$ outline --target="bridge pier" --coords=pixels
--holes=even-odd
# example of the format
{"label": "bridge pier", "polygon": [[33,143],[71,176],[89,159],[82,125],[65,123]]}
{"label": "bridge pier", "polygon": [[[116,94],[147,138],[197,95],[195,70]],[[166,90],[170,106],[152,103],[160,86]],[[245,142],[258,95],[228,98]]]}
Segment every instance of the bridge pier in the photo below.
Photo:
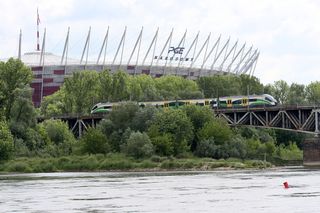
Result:
{"label": "bridge pier", "polygon": [[303,165],[306,166],[320,166],[320,135],[316,135],[316,136],[309,138],[305,139],[303,146]]}

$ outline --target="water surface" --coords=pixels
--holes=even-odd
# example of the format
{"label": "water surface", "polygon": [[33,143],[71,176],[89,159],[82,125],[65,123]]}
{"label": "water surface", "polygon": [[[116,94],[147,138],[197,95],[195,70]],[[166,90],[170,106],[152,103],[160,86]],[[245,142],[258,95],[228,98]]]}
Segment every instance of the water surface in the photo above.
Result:
{"label": "water surface", "polygon": [[[157,173],[137,172],[124,173],[112,172],[90,173],[56,173],[0,175],[0,212],[185,212],[244,212],[248,213],[265,212],[288,212],[292,213],[305,212],[320,212],[320,170],[305,169],[298,167],[293,168],[271,169],[266,170],[195,172],[161,172]],[[284,181],[288,181],[290,188],[285,190],[283,186]]]}

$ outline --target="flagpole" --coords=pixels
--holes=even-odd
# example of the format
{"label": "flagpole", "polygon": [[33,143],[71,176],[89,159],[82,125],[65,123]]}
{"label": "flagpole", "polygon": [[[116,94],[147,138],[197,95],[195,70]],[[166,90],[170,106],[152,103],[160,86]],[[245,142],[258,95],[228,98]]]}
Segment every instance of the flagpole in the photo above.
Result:
{"label": "flagpole", "polygon": [[40,51],[39,34],[39,27],[40,21],[38,9],[37,7],[37,49],[35,50]]}

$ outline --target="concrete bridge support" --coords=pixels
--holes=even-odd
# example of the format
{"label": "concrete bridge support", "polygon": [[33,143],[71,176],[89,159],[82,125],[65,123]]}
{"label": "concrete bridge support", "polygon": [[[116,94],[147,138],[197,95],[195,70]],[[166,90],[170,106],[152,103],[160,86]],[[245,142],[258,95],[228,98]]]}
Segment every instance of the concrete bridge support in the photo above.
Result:
{"label": "concrete bridge support", "polygon": [[303,162],[304,166],[319,166],[320,168],[320,135],[316,135],[316,136],[309,138],[308,138],[304,141],[303,148]]}

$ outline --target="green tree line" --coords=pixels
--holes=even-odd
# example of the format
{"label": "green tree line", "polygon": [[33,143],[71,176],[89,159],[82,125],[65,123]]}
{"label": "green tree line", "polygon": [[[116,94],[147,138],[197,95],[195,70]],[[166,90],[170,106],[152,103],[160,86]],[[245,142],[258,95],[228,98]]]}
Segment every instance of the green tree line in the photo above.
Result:
{"label": "green tree line", "polygon": [[[223,158],[235,157],[243,159],[252,158],[261,158],[263,154],[272,157],[288,158],[295,159],[302,155],[295,143],[300,143],[304,138],[291,134],[287,135],[273,130],[258,130],[251,128],[230,129],[225,122],[214,117],[211,108],[195,106],[188,106],[175,110],[165,110],[152,107],[140,108],[133,101],[167,100],[225,96],[230,95],[271,93],[283,103],[316,103],[320,83],[316,82],[302,88],[298,85],[288,86],[287,92],[282,92],[286,84],[281,81],[264,86],[256,77],[228,75],[219,75],[208,77],[202,77],[194,81],[175,76],[166,76],[159,78],[152,78],[146,75],[131,76],[121,71],[112,74],[106,70],[101,72],[91,71],[80,71],[68,76],[60,90],[52,95],[45,97],[39,109],[35,109],[31,101],[32,91],[29,85],[32,80],[32,71],[19,60],[10,59],[6,62],[0,62],[0,161],[16,157],[28,157],[32,156],[47,157],[53,157],[69,155],[120,153],[137,158],[148,157],[152,155],[177,157],[182,156],[195,155],[200,157]],[[37,116],[52,116],[68,113],[87,114],[95,103],[123,101],[122,105],[113,111],[95,128],[90,128],[81,139],[76,139],[70,131],[66,123],[58,120],[47,120],[41,123],[36,122]]]}

